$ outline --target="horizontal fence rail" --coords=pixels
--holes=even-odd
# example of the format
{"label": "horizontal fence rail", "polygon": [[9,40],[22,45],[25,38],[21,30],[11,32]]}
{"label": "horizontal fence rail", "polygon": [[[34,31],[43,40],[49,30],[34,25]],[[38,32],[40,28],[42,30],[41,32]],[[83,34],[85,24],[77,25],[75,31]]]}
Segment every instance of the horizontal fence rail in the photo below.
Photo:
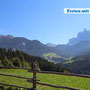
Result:
{"label": "horizontal fence rail", "polygon": [[41,85],[50,86],[56,88],[61,88],[73,90],[81,90],[79,89],[73,88],[62,86],[58,86],[50,84],[43,83],[37,82],[37,84]]}
{"label": "horizontal fence rail", "polygon": [[88,75],[75,74],[67,73],[58,72],[46,71],[37,71],[37,73],[41,73],[50,74],[55,74],[68,76],[74,76],[79,77],[90,78],[90,76]]}
{"label": "horizontal fence rail", "polygon": [[[35,70],[37,73],[41,73],[50,74],[56,74],[60,75],[73,76],[79,77],[90,78],[90,75],[86,75],[78,74],[66,73],[59,72],[47,71],[43,71]],[[13,67],[6,66],[0,66],[0,69],[19,69],[28,70],[28,72],[32,72],[35,71],[31,69],[25,68]]]}
{"label": "horizontal fence rail", "polygon": [[18,78],[27,79],[27,81],[33,83],[33,88],[22,87],[22,86],[11,85],[3,83],[0,83],[0,84],[10,86],[21,88],[25,88],[29,90],[37,90],[37,84],[41,85],[48,86],[56,88],[61,88],[73,90],[81,90],[79,89],[69,87],[61,86],[52,85],[52,84],[37,82],[41,80],[38,80],[36,76],[37,76],[37,73],[52,74],[62,75],[69,76],[74,76],[79,77],[90,78],[90,76],[88,75],[75,74],[67,73],[58,72],[48,71],[41,71],[37,70],[37,66],[35,63],[32,69],[24,68],[13,67],[5,66],[0,66],[0,69],[19,69],[28,70],[28,72],[32,72],[33,74],[33,78],[30,78],[18,76],[5,74],[0,74],[0,75],[5,76],[15,77]]}
{"label": "horizontal fence rail", "polygon": [[2,85],[11,86],[19,88],[25,88],[23,89],[34,90],[31,88],[23,87],[21,86],[13,85],[2,83],[0,83]]}
{"label": "horizontal fence rail", "polygon": [[3,74],[0,73],[0,75],[4,76],[8,76],[13,77],[25,79],[33,79],[31,78],[30,78],[18,76],[13,75]]}

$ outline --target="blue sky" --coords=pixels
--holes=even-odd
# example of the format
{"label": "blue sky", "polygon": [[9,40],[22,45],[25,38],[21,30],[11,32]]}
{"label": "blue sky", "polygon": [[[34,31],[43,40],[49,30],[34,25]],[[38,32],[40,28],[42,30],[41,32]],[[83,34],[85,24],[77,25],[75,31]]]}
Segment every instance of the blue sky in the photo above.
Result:
{"label": "blue sky", "polygon": [[90,30],[90,15],[74,15],[64,14],[64,8],[90,8],[90,0],[0,0],[0,34],[5,35],[9,34],[18,37],[25,37],[31,40],[37,39],[44,43],[49,43],[49,42],[57,44],[62,44],[67,43],[70,38],[75,37],[76,37],[77,33],[84,30],[84,28]]}

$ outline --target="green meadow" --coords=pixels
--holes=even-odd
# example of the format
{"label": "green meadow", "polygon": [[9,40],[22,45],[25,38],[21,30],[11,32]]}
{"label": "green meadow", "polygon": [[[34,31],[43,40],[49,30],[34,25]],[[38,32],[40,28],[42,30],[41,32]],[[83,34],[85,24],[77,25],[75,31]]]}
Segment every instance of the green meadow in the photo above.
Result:
{"label": "green meadow", "polygon": [[[86,78],[79,77],[69,76],[62,75],[48,74],[37,74],[37,77],[40,81],[39,82],[52,84],[60,86],[65,86],[79,89],[84,90],[90,90],[90,79]],[[0,75],[0,83],[3,83],[15,85],[22,86],[30,88],[32,87],[32,83],[26,81],[28,80],[24,79],[21,79],[13,77],[5,76]],[[25,77],[32,78],[32,73],[31,73],[26,70],[9,69],[0,69],[0,73],[13,75]],[[38,90],[68,90],[66,89],[58,89],[46,86],[37,85]],[[5,86],[6,89],[8,86]],[[20,90],[24,90],[22,89],[17,89]],[[0,87],[2,86],[1,84]]]}

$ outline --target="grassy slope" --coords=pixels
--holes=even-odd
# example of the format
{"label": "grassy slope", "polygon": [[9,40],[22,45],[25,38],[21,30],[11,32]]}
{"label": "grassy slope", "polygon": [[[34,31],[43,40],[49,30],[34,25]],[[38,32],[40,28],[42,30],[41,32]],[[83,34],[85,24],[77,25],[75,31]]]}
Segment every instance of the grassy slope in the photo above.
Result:
{"label": "grassy slope", "polygon": [[60,56],[55,53],[47,53],[45,54],[44,52],[43,56],[46,58],[50,57],[49,58],[55,57],[56,58],[60,58],[62,56]]}
{"label": "grassy slope", "polygon": [[60,56],[55,53],[44,53],[43,56],[44,58],[51,62],[53,62],[52,58],[54,57],[55,58],[61,58],[61,56]]}
{"label": "grassy slope", "polygon": [[[59,63],[59,62],[63,60],[61,59],[65,60],[67,59],[63,57],[58,55],[55,53],[44,53],[43,56],[44,58],[51,62]],[[53,58],[54,58],[54,59],[53,60]]]}
{"label": "grassy slope", "polygon": [[[90,79],[78,77],[67,76],[59,75],[47,74],[49,75],[45,74],[38,74],[37,77],[40,81],[41,82],[53,84],[58,85],[71,87],[76,88],[83,90],[90,90]],[[3,82],[1,83],[6,83],[11,84],[24,86],[28,87],[32,87],[32,84],[23,79],[21,79],[10,77],[4,76],[0,76],[0,83]],[[32,73],[30,73],[25,70],[16,70],[10,69],[4,70],[6,69],[2,69],[1,68],[0,73],[4,73],[14,75],[28,77],[32,78]],[[58,89],[52,88],[44,86],[42,86],[38,85],[38,90],[60,90]],[[62,90],[67,90],[65,89],[59,89]]]}

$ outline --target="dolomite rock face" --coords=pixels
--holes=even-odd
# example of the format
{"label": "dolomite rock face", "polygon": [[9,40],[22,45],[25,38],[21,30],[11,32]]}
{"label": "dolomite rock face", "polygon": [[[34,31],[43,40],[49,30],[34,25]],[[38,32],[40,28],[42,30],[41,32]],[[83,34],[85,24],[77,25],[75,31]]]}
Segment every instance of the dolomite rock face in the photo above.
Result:
{"label": "dolomite rock face", "polygon": [[81,41],[87,41],[85,40],[90,41],[90,30],[83,29],[85,30],[83,32],[79,32],[76,38],[74,38],[70,39],[68,45],[73,45]]}

